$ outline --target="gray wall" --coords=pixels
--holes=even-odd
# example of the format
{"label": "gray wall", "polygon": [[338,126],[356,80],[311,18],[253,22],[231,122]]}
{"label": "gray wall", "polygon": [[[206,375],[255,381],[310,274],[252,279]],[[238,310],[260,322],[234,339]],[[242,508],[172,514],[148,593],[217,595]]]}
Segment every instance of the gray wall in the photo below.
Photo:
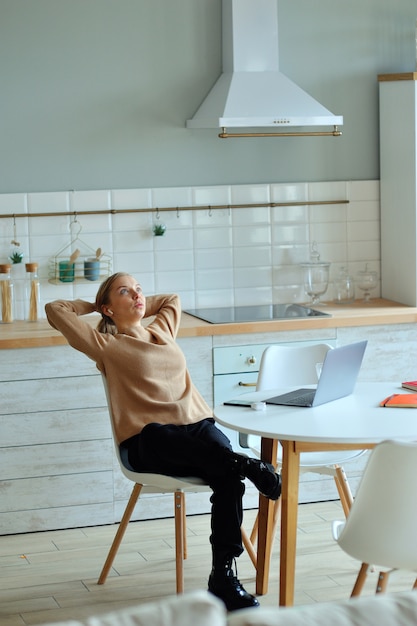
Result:
{"label": "gray wall", "polygon": [[241,139],[219,140],[214,130],[186,130],[184,121],[192,115],[221,71],[221,0],[0,0],[0,192],[207,185],[230,183],[379,179],[378,142],[378,73],[411,71],[415,70],[415,38],[416,0],[279,0],[280,69],[345,120],[342,138]]}

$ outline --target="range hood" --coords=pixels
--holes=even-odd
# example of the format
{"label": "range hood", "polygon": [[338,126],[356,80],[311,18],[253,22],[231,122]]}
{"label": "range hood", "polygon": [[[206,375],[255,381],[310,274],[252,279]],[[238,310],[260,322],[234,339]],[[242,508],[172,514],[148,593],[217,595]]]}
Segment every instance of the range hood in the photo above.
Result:
{"label": "range hood", "polygon": [[[341,135],[337,127],[343,124],[343,117],[333,114],[279,71],[278,26],[278,0],[222,0],[222,20],[223,72],[193,117],[186,124],[188,128],[219,128],[223,131],[218,135],[223,138],[230,136],[313,135]],[[333,130],[325,132],[234,133],[230,135],[226,132],[228,127],[244,128],[317,127],[333,126]]]}

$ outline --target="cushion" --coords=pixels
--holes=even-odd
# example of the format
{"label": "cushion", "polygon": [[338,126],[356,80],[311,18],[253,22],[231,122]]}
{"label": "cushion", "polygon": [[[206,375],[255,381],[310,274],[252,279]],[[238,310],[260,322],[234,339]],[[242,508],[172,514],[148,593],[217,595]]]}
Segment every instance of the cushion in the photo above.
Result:
{"label": "cushion", "polygon": [[379,594],[373,596],[354,598],[345,601],[322,603],[292,607],[249,609],[241,610],[229,615],[228,626],[369,626],[409,626],[417,624],[417,591],[408,591],[403,593]]}
{"label": "cushion", "polygon": [[131,607],[93,617],[89,617],[79,621],[73,620],[51,624],[47,626],[226,626],[226,611],[223,603],[211,594],[205,591],[198,591],[170,597],[162,600]]}

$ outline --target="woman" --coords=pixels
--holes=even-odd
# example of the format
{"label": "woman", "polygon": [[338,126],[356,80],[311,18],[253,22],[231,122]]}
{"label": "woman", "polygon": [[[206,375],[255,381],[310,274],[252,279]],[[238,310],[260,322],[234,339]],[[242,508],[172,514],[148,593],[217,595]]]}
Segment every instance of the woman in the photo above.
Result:
{"label": "woman", "polygon": [[[50,324],[64,335],[70,345],[95,361],[99,370],[106,376],[115,424],[117,443],[127,450],[129,461],[135,470],[181,476],[193,475],[204,479],[212,489],[211,541],[213,565],[208,584],[209,590],[224,601],[228,610],[259,606],[258,600],[245,590],[233,572],[233,562],[243,551],[240,527],[242,522],[242,501],[245,477],[249,478],[264,496],[277,500],[281,492],[281,480],[272,465],[234,453],[228,438],[215,426],[211,410],[192,383],[183,354],[175,341],[181,318],[180,299],[175,295],[155,295],[145,299],[141,287],[131,275],[117,272],[103,282],[98,291],[95,304],[80,300],[70,301],[59,300],[46,305],[46,313]],[[82,319],[83,315],[97,311],[103,316],[96,329]],[[142,325],[142,319],[155,316],[147,326]]]}

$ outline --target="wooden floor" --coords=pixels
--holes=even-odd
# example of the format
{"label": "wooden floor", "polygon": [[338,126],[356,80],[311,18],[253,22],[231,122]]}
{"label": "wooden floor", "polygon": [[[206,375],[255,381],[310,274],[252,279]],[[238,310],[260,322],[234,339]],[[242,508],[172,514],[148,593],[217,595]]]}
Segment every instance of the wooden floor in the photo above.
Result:
{"label": "wooden floor", "polygon": [[[48,623],[71,618],[75,619],[161,598],[175,593],[174,528],[172,519],[134,522],[130,524],[106,584],[98,587],[97,579],[116,529],[115,525],[4,536],[0,537],[0,625],[5,626],[17,626]],[[331,520],[343,518],[339,502],[300,505],[295,605],[348,599],[359,565],[342,552],[331,537]],[[210,520],[208,515],[188,517],[188,558],[185,564],[185,590],[206,589],[211,560],[208,541]],[[278,606],[278,574],[279,542],[277,538],[274,549],[268,594],[259,598],[261,606]],[[245,552],[238,560],[238,575],[247,590],[254,593],[255,572]],[[412,575],[396,573],[390,578],[389,591],[395,591],[411,588],[414,579]],[[376,585],[376,572],[369,576],[365,594],[372,594]],[[249,528],[255,512],[245,511],[245,526]]]}

